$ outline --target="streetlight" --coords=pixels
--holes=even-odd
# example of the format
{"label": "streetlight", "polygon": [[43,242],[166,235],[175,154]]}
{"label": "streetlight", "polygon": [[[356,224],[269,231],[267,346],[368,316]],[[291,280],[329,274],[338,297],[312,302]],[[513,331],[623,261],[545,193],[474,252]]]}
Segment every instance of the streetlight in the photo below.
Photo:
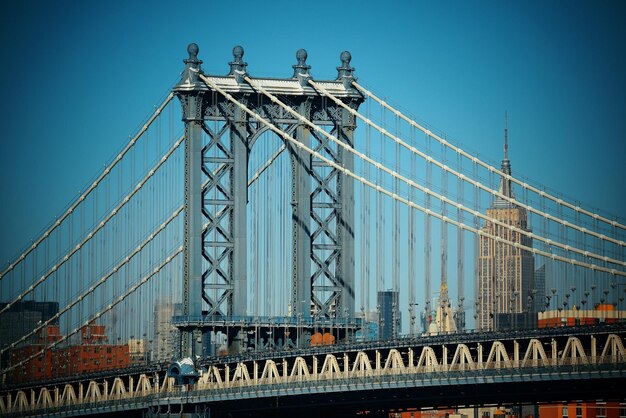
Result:
{"label": "streetlight", "polygon": [[[411,303],[413,304],[409,304],[410,316],[410,335],[413,336],[414,334],[415,320],[416,318],[415,311],[418,311],[417,305],[418,307],[419,303]],[[415,308],[412,307],[415,306]]]}
{"label": "streetlight", "polygon": [[609,293],[609,290],[605,288],[603,291],[604,296],[605,297],[601,298],[601,303],[604,304],[606,300],[607,302],[607,297]]}
{"label": "streetlight", "polygon": [[498,320],[497,322],[498,317],[499,307],[500,292],[499,290],[495,292],[494,304],[493,315],[493,331],[496,331],[498,326]]}
{"label": "streetlight", "polygon": [[345,333],[344,340],[347,341],[353,342],[350,336],[349,328],[350,322],[351,321],[348,321],[349,316],[348,318],[349,309],[346,307],[344,307],[344,314],[343,318],[344,324],[344,331]]}
{"label": "streetlight", "polygon": [[360,309],[361,313],[361,340],[364,341],[365,341],[365,308],[362,304]]}
{"label": "streetlight", "polygon": [[297,348],[301,348],[302,344],[301,343],[302,331],[301,327],[302,327],[303,314],[302,312],[298,312],[297,316],[298,324],[297,322],[296,335],[296,346]]}
{"label": "streetlight", "polygon": [[457,311],[458,322],[457,325],[457,332],[464,330],[465,324],[465,319],[464,306],[465,296],[460,296]]}
{"label": "streetlight", "polygon": [[592,309],[595,309],[596,299],[595,290],[597,286],[594,284],[593,283],[590,287],[592,292]]}
{"label": "streetlight", "polygon": [[274,318],[270,316],[268,319],[269,325],[270,325],[268,333],[268,346],[269,344],[271,350],[273,351],[275,347],[274,340]]}
{"label": "streetlight", "polygon": [[397,338],[397,312],[396,314],[397,305],[395,301],[392,301],[392,324],[391,326],[392,336],[394,339]]}
{"label": "streetlight", "polygon": [[518,290],[514,290],[513,294],[512,299],[513,306],[512,307],[514,311],[513,318],[513,328],[517,330],[517,312],[521,312],[521,306],[517,307],[517,300],[519,295],[519,291]]}

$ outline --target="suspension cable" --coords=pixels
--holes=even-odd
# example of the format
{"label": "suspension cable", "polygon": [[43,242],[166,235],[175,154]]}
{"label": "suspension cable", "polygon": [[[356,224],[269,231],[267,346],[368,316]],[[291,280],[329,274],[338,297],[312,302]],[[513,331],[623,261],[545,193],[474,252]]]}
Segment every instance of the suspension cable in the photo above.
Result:
{"label": "suspension cable", "polygon": [[[0,350],[0,355],[14,347],[36,333],[38,331],[42,329],[78,303],[92,293],[125,265],[147,245],[183,211],[184,207],[182,206],[175,210],[169,218],[165,221],[142,243],[120,263],[100,279],[85,292],[74,300],[60,311],[43,323],[38,326],[28,334],[6,347]],[[248,186],[252,185],[260,176],[264,171],[285,147],[283,146],[281,150],[275,154],[264,164],[263,168],[256,172],[248,183]],[[207,222],[203,227],[203,233],[208,229],[209,223]],[[224,207],[216,216],[220,216],[225,211]],[[216,172],[218,172],[223,169],[225,165],[221,165]],[[207,184],[209,180],[205,180],[203,187]]]}
{"label": "suspension cable", "polygon": [[154,276],[157,274],[175,258],[179,254],[183,252],[184,247],[182,245],[176,250],[151,272],[145,276],[139,281],[129,288],[126,292],[111,303],[103,310],[96,314],[81,325],[51,344],[43,347],[42,349],[26,358],[13,365],[7,367],[0,373],[4,374],[23,365],[42,354],[47,350],[53,348],[69,338],[91,323],[92,323],[109,311],[118,304],[124,300]]}
{"label": "suspension cable", "polygon": [[263,173],[280,155],[286,148],[287,147],[283,144],[266,162],[252,177],[249,181],[248,183],[248,187],[258,179]]}
{"label": "suspension cable", "polygon": [[22,342],[58,318],[93,292],[128,263],[162,231],[175,219],[176,219],[183,210],[184,206],[180,206],[175,212],[152,233],[130,254],[121,262],[110,271],[99,279],[96,283],[89,287],[89,289],[84,292],[61,310],[44,322],[39,324],[38,326],[29,333],[23,336],[18,340],[5,347],[0,350],[0,355],[13,348],[18,344]]}
{"label": "suspension cable", "polygon": [[[198,75],[204,82],[251,116],[255,117],[256,119],[278,135],[292,143],[298,148],[302,149],[313,156],[321,160],[348,176],[388,196],[427,214],[435,217],[444,222],[450,223],[458,227],[482,236],[492,239],[497,242],[507,244],[519,249],[542,255],[551,259],[579,266],[612,274],[626,277],[626,271],[617,270],[582,262],[575,259],[565,257],[523,245],[517,242],[512,242],[501,237],[493,235],[478,228],[474,228],[427,209],[398,195],[387,190],[356,174],[317,152],[311,149],[283,131],[261,116],[244,105],[223,89],[218,86],[212,81],[203,75]],[[381,163],[376,163],[376,168],[383,169]]]}
{"label": "suspension cable", "polygon": [[108,214],[106,218],[99,223],[93,231],[89,233],[86,237],[61,259],[61,261],[54,266],[45,274],[13,300],[0,310],[0,315],[9,309],[14,305],[21,300],[47,279],[54,273],[77,252],[99,232],[131,199],[135,194],[139,192],[147,182],[169,158],[185,139],[183,134],[174,144],[170,149],[148,173],[124,199]]}
{"label": "suspension cable", "polygon": [[[355,81],[353,81],[353,85],[360,91],[376,101],[382,106],[389,110],[410,124],[447,147],[480,165],[488,170],[516,183],[523,188],[531,191],[556,203],[567,207],[573,210],[620,229],[626,230],[626,226],[615,221],[602,216],[565,201],[561,198],[555,197],[546,192],[521,181],[491,165],[468,153],[459,147],[455,146],[426,128],[409,118],[396,109],[391,106]],[[622,246],[626,245],[623,241],[617,243]],[[590,233],[583,228],[580,232]],[[509,202],[516,203],[513,198]],[[571,223],[564,226],[572,227]]]}
{"label": "suspension cable", "polygon": [[10,272],[46,239],[86,198],[100,183],[122,159],[126,154],[135,144],[139,139],[147,130],[155,119],[159,116],[164,108],[174,98],[174,93],[170,93],[141,129],[129,142],[124,149],[120,152],[109,166],[105,168],[103,172],[98,177],[89,187],[52,226],[47,229],[33,244],[9,265],[9,267],[0,273],[0,279]]}
{"label": "suspension cable", "polygon": [[[610,237],[606,235],[577,225],[561,219],[555,216],[536,209],[498,191],[492,189],[458,172],[428,155],[422,152],[404,141],[400,138],[390,133],[373,122],[360,114],[335,97],[325,89],[313,81],[309,80],[310,84],[323,94],[363,121],[367,124],[373,127],[395,142],[398,143],[411,152],[415,153],[425,159],[426,161],[431,162],[441,169],[452,174],[461,179],[497,197],[519,206],[531,212],[549,219],[564,226],[568,227],[620,246],[626,246],[626,242]],[[426,134],[438,140],[438,137],[428,131]],[[474,162],[479,163],[478,158],[469,156]],[[443,145],[449,143],[445,140],[441,139]],[[497,170],[492,173],[503,173]],[[502,174],[505,178],[511,176]],[[402,114],[396,111],[400,116]],[[456,150],[461,148],[453,148]]]}
{"label": "suspension cable", "polygon": [[[252,86],[267,96],[273,102],[279,105],[302,122],[309,126],[349,152],[366,161],[395,178],[401,180],[407,184],[417,189],[457,208],[515,232],[560,248],[569,252],[573,252],[586,257],[596,258],[596,259],[626,267],[626,261],[617,260],[612,258],[576,248],[538,235],[532,232],[519,228],[466,207],[413,181],[401,175],[381,164],[375,161],[361,152],[356,150],[325,131],[286,105],[249,77],[245,77],[245,80],[249,82]],[[310,84],[317,89],[347,109],[354,111],[333,96],[324,89],[311,80],[308,80]],[[387,136],[391,135],[385,130],[374,124],[372,126]],[[430,162],[434,160],[430,157],[428,157]]]}

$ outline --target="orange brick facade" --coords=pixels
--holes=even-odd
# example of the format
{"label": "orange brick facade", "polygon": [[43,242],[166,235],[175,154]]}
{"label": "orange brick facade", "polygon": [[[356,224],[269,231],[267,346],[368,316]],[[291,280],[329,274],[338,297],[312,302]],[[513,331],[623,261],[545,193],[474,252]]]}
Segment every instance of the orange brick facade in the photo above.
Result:
{"label": "orange brick facade", "polygon": [[[53,348],[48,350],[15,369],[11,377],[12,383],[23,383],[40,380],[70,376],[80,374],[126,367],[130,366],[130,355],[128,345],[115,345],[107,344],[107,338],[105,334],[105,327],[100,325],[92,325],[81,328],[81,344],[60,348]],[[37,339],[34,344],[13,349],[10,354],[10,364],[13,365],[37,353],[46,345],[61,339],[59,326],[48,326],[38,334]]]}
{"label": "orange brick facade", "polygon": [[539,407],[539,414],[540,418],[622,418],[626,417],[626,404],[622,404],[615,402],[609,402],[605,403],[585,403],[571,404],[543,405]]}
{"label": "orange brick facade", "polygon": [[[626,403],[609,402],[603,403],[595,403],[580,403],[540,405],[538,418],[626,418]],[[471,408],[465,408],[456,410],[452,409],[428,410],[411,410],[399,412],[390,412],[389,418],[473,418],[476,416],[480,418],[531,418],[534,414],[523,413],[521,416],[516,414],[512,410],[482,407],[475,411]]]}

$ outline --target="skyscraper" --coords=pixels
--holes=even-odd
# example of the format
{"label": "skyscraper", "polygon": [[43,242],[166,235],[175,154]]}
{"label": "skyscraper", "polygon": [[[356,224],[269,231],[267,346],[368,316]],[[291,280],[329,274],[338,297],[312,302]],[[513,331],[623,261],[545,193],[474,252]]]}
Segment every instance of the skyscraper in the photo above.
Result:
{"label": "skyscraper", "polygon": [[155,361],[169,361],[180,356],[179,349],[180,332],[172,323],[172,317],[181,314],[182,306],[180,303],[175,303],[165,300],[160,300],[155,304],[154,317],[154,324],[155,330],[154,332],[156,345],[153,357]]}
{"label": "skyscraper", "polygon": [[378,319],[378,338],[381,340],[386,340],[397,337],[400,332],[400,324],[401,324],[399,308],[399,291],[387,290],[389,291],[378,291],[378,304],[379,308]]}
{"label": "skyscraper", "polygon": [[[497,242],[489,237],[479,236],[478,276],[476,292],[478,305],[477,314],[477,328],[481,330],[493,330],[502,329],[505,321],[508,327],[519,327],[523,324],[514,324],[517,318],[529,318],[535,310],[534,301],[534,258],[530,252],[502,242]],[[529,232],[527,210],[499,196],[494,199],[492,206],[487,211],[487,216],[505,224]],[[524,246],[532,247],[532,239],[518,231],[514,231],[488,220],[481,230],[487,233]],[[508,157],[508,132],[505,114],[504,147],[504,157],[501,167],[503,173],[511,176],[511,166]],[[511,180],[503,176],[500,181],[499,192],[506,197],[513,198]],[[529,315],[519,315],[525,312]]]}
{"label": "skyscraper", "polygon": [[536,289],[536,293],[534,297],[535,307],[536,312],[540,312],[546,309],[545,303],[546,301],[545,295],[546,271],[546,264],[543,264],[535,270],[534,279],[534,288]]}

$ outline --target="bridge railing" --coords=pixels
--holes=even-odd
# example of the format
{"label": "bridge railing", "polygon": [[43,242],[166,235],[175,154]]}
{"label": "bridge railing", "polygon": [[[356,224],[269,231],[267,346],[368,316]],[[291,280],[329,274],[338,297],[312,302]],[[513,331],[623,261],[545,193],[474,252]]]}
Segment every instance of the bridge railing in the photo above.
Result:
{"label": "bridge railing", "polygon": [[626,351],[624,347],[624,333],[581,337],[577,336],[543,339],[532,338],[523,340],[481,342],[392,348],[387,350],[330,353],[323,355],[315,355],[211,365],[203,371],[198,382],[192,386],[174,386],[174,380],[159,372],[123,379],[119,377],[55,386],[10,391],[0,396],[0,413],[7,414],[28,412],[47,413],[55,411],[96,409],[100,412],[117,408],[129,409],[180,402],[207,402],[280,393],[284,395],[299,393],[306,388],[307,392],[323,391],[358,390],[366,385],[371,389],[401,386],[416,387],[456,384],[472,384],[477,376],[492,381],[532,381],[540,377],[545,380],[584,379],[591,371],[597,376],[626,378]]}
{"label": "bridge railing", "polygon": [[421,373],[393,373],[377,376],[337,377],[332,379],[320,378],[316,380],[293,380],[277,382],[259,382],[253,386],[237,385],[215,390],[197,389],[189,390],[185,387],[170,387],[166,390],[156,387],[144,388],[138,391],[104,396],[104,385],[98,385],[100,396],[94,396],[94,389],[79,398],[65,402],[56,402],[55,394],[47,394],[42,391],[19,394],[16,398],[1,398],[0,403],[0,415],[5,416],[17,416],[30,415],[49,416],[73,413],[100,413],[147,409],[167,409],[171,412],[182,405],[207,403],[221,401],[231,401],[239,399],[308,394],[382,389],[419,388],[452,385],[475,384],[478,377],[484,384],[526,381],[539,374],[545,379],[556,381],[586,378],[591,373],[623,378],[626,374],[626,368],[622,365],[616,369],[615,364],[581,364],[577,365],[476,370],[425,371]]}

